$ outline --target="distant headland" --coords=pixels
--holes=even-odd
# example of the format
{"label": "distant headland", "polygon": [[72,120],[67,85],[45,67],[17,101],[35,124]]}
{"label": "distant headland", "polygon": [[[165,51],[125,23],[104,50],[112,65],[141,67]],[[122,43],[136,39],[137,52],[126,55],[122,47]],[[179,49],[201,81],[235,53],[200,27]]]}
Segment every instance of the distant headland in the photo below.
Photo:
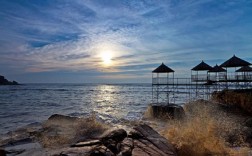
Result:
{"label": "distant headland", "polygon": [[5,78],[5,77],[0,75],[0,85],[19,85],[19,83],[15,81],[10,81]]}

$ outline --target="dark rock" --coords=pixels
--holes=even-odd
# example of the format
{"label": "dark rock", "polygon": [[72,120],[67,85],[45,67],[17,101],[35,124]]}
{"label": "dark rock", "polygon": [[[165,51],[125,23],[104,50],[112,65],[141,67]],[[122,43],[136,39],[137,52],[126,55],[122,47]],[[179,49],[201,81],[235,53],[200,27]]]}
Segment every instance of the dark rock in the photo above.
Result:
{"label": "dark rock", "polygon": [[19,84],[15,81],[12,82],[7,80],[6,78],[5,80],[5,77],[0,75],[0,85],[17,85]]}
{"label": "dark rock", "polygon": [[245,126],[252,128],[252,118],[248,118],[245,122]]}
{"label": "dark rock", "polygon": [[0,156],[6,156],[6,154],[5,150],[1,149],[0,150]]}
{"label": "dark rock", "polygon": [[101,142],[109,149],[115,154],[118,154],[120,151],[119,142],[123,141],[127,136],[127,132],[123,129],[116,129],[118,130],[114,130],[102,136],[104,137],[101,138]]}
{"label": "dark rock", "polygon": [[15,140],[11,140],[5,144],[1,145],[1,147],[5,147],[3,148],[7,147],[20,145],[25,144],[31,143],[34,141],[30,138],[21,138],[23,139]]}
{"label": "dark rock", "polygon": [[[135,126],[133,129],[137,131],[142,134],[143,138],[144,139],[140,139],[137,141],[134,140],[134,149],[132,154],[134,155],[135,146],[139,147],[140,149],[144,149],[144,151],[149,151],[148,154],[155,152],[155,153],[159,153],[159,155],[165,155],[172,156],[176,155],[176,153],[174,148],[170,142],[159,134],[149,126],[145,124],[140,124],[142,125]],[[139,142],[139,140],[142,144],[139,143],[135,145],[136,142]],[[141,150],[140,153],[142,152]],[[138,149],[137,151],[139,151]],[[150,154],[152,155],[154,154]]]}
{"label": "dark rock", "polygon": [[115,154],[110,151],[107,147],[103,146],[98,146],[100,147],[96,147],[91,151],[90,156],[114,156]]}
{"label": "dark rock", "polygon": [[145,124],[140,124],[142,125],[135,126],[128,137],[126,131],[122,129],[118,129],[110,132],[106,134],[100,140],[95,140],[87,142],[82,142],[75,145],[69,148],[65,149],[61,152],[60,156],[146,156],[144,155],[153,156],[175,156],[177,155],[173,146],[168,141],[149,126]]}
{"label": "dark rock", "polygon": [[80,147],[89,146],[98,145],[102,144],[100,140],[90,140],[92,141],[80,142],[76,144],[72,145],[70,146],[72,147]]}
{"label": "dark rock", "polygon": [[[59,156],[90,156],[90,154],[94,147],[92,146],[85,146],[87,147],[83,147],[69,148],[65,149],[58,154]],[[57,155],[57,154],[53,154],[56,155]]]}
{"label": "dark rock", "polygon": [[128,137],[134,139],[138,139],[143,138],[143,135],[139,132],[133,129],[133,130],[130,131],[128,135]]}
{"label": "dark rock", "polygon": [[118,156],[131,156],[132,155],[132,151],[134,147],[133,140],[132,138],[126,138],[126,140],[125,138],[121,144],[120,149],[120,154],[119,152]]}
{"label": "dark rock", "polygon": [[5,152],[6,154],[11,155],[17,155],[22,153],[26,150],[24,149],[14,149],[6,151]]}
{"label": "dark rock", "polygon": [[48,118],[49,122],[51,120],[74,120],[72,121],[79,119],[76,117],[67,116],[59,114],[58,114],[54,114]]}
{"label": "dark rock", "polygon": [[107,141],[108,140],[112,140],[116,142],[120,142],[124,140],[124,138],[128,137],[127,136],[127,132],[123,129],[118,129],[114,130],[110,132],[108,132],[101,137],[101,140],[103,143]]}
{"label": "dark rock", "polygon": [[152,112],[153,117],[157,118],[164,117],[173,118],[171,119],[175,118],[178,119],[184,117],[185,115],[185,113],[183,107],[178,105],[172,104],[168,105],[150,105]]}

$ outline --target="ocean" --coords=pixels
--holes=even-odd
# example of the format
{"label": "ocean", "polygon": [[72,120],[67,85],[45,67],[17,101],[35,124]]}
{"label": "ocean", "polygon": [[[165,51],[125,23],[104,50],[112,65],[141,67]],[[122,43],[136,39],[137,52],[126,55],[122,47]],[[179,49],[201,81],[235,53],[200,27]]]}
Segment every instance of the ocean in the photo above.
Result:
{"label": "ocean", "polygon": [[144,112],[148,106],[152,99],[152,88],[151,84],[23,84],[25,85],[11,86],[0,86],[0,134],[3,134],[29,124],[43,121],[54,114],[60,114],[81,117],[89,116],[91,113],[95,113],[100,119],[110,123],[119,123],[122,119],[129,120],[137,120],[142,118]]}

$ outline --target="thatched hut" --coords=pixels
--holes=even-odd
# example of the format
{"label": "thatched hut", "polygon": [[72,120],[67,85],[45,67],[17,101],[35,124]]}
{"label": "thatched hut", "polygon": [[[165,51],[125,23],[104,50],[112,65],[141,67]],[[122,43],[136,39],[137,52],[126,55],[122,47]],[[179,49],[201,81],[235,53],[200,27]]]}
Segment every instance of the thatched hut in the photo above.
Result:
{"label": "thatched hut", "polygon": [[152,84],[172,84],[174,81],[174,70],[170,68],[163,63],[161,65],[154,70],[152,72]]}
{"label": "thatched hut", "polygon": [[248,66],[244,66],[235,71],[237,74],[238,72],[237,76],[238,81],[239,80],[252,81],[252,67]]}
{"label": "thatched hut", "polygon": [[206,82],[208,80],[208,76],[207,72],[213,68],[211,66],[207,64],[202,60],[202,62],[196,66],[191,69],[191,80],[194,82]]}
{"label": "thatched hut", "polygon": [[[237,73],[239,72],[236,72],[236,68],[241,67],[248,66],[252,64],[234,55],[232,56],[234,57],[232,57],[220,65],[221,67],[226,68],[227,72],[227,81],[234,81],[238,80],[242,81],[242,79],[238,79]],[[234,70],[231,69],[234,68]],[[229,72],[228,70],[229,68]]]}
{"label": "thatched hut", "polygon": [[226,79],[226,70],[216,64],[213,68],[208,71],[208,79],[211,81],[225,81]]}

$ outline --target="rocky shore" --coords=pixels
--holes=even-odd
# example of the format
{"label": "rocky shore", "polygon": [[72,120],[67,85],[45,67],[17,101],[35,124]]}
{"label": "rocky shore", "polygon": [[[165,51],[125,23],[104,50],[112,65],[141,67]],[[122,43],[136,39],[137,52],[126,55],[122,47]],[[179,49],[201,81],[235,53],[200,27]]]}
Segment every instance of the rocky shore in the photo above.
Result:
{"label": "rocky shore", "polygon": [[10,81],[5,78],[5,77],[0,75],[0,85],[18,85],[18,82],[14,81]]}
{"label": "rocky shore", "polygon": [[[0,143],[0,156],[12,156],[16,155],[21,156],[31,155],[36,156],[44,156],[48,155],[59,156],[127,156],[131,155],[136,156],[148,155],[153,156],[173,156],[177,155],[175,149],[171,143],[157,132],[151,127],[144,123],[136,125],[127,131],[119,128],[105,128],[98,132],[96,126],[90,131],[95,131],[84,138],[78,137],[77,141],[74,139],[67,143],[57,144],[57,142],[53,142],[53,145],[47,146],[46,142],[41,138],[45,136],[52,140],[57,138],[57,136],[62,135],[66,136],[69,130],[64,131],[65,127],[63,126],[72,126],[71,124],[78,122],[79,118],[55,114],[50,117],[44,124],[35,123],[14,132],[8,133]],[[64,141],[61,137],[59,141]],[[69,129],[75,127],[68,127]]]}
{"label": "rocky shore", "polygon": [[[170,105],[171,106],[163,106],[153,105],[147,112],[152,115],[154,124],[148,119],[144,119],[133,124],[128,124],[127,127],[121,127],[117,125],[106,124],[98,120],[94,114],[89,117],[81,118],[54,114],[42,123],[34,123],[6,134],[0,137],[0,156],[93,156],[140,156],[144,155],[153,156],[164,156],[187,155],[191,156],[198,155],[245,155],[251,152],[252,142],[252,120],[251,116],[246,116],[234,113],[227,108],[208,101],[197,101],[186,105],[182,107]],[[167,126],[160,126],[163,120]]]}

